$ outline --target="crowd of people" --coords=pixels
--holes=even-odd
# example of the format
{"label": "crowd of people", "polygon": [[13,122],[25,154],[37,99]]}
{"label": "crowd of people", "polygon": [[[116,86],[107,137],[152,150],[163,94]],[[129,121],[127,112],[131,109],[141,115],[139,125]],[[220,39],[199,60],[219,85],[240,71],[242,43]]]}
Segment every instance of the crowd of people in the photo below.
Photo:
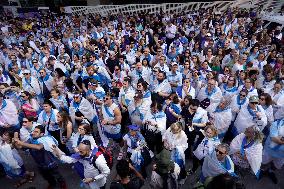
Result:
{"label": "crowd of people", "polygon": [[[145,179],[151,179],[150,186],[156,189],[177,189],[183,186],[187,177],[198,174],[197,188],[231,188],[235,185],[244,188],[243,178],[245,174],[253,174],[257,180],[267,175],[276,185],[278,181],[274,169],[281,169],[284,163],[284,90],[283,33],[278,25],[269,28],[265,27],[256,10],[233,8],[220,13],[209,9],[200,9],[196,12],[164,13],[149,14],[145,13],[102,16],[96,15],[41,14],[31,18],[14,18],[4,14],[0,19],[0,160],[3,171],[8,178],[15,179],[15,187],[20,187],[27,182],[33,182],[35,175],[34,170],[27,170],[21,156],[23,150],[30,154],[36,164],[40,174],[49,184],[48,188],[70,188],[57,165],[63,163],[71,164],[81,180],[83,187],[94,189],[104,189],[108,180],[111,189],[132,188],[141,188],[144,184]],[[109,178],[111,170],[116,168],[117,178]],[[150,166],[152,170],[150,175],[146,168]]]}

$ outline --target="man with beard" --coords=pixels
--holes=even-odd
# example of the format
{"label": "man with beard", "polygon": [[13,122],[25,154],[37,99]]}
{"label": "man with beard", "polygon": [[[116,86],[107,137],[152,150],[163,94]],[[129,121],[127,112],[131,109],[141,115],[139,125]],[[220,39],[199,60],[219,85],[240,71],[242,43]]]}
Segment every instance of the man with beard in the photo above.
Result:
{"label": "man with beard", "polygon": [[73,154],[70,158],[70,156],[63,155],[58,148],[54,147],[53,150],[57,157],[59,157],[62,162],[69,163],[69,164],[78,162],[84,165],[79,167],[83,169],[83,170],[77,172],[82,172],[84,176],[83,182],[92,189],[96,189],[98,188],[102,189],[105,188],[106,181],[107,177],[110,173],[110,170],[104,157],[104,155],[99,152],[98,153],[98,148],[94,148],[92,152],[90,141],[86,140],[84,140],[79,144],[78,149],[78,153]]}
{"label": "man with beard", "polygon": [[160,71],[157,77],[158,83],[155,87],[153,92],[153,99],[158,101],[159,103],[163,103],[164,99],[168,97],[170,95],[171,91],[171,86],[167,79],[166,78],[166,73],[162,71]]}

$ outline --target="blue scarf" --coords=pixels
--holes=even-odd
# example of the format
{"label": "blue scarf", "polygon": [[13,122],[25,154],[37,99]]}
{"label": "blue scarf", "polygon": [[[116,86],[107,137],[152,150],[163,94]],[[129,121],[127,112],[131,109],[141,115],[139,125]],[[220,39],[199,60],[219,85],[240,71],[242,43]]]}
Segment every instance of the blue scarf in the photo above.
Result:
{"label": "blue scarf", "polygon": [[42,82],[47,81],[49,79],[49,75],[47,75],[43,78],[44,77],[39,77],[39,81]]}
{"label": "blue scarf", "polygon": [[[253,118],[254,119],[258,118],[257,117],[256,114],[248,104],[247,109],[249,113]],[[259,111],[259,109],[257,106],[257,111]]]}
{"label": "blue scarf", "polygon": [[227,84],[224,84],[223,89],[227,92],[235,92],[239,89],[238,88],[234,86],[230,88],[228,88]]}
{"label": "blue scarf", "polygon": [[209,99],[210,99],[212,95],[216,92],[216,87],[213,88],[212,92],[210,92],[209,94],[208,89],[206,86],[205,93]]}
{"label": "blue scarf", "polygon": [[254,143],[253,139],[252,141],[249,141],[251,142],[247,144],[247,140],[245,136],[244,138],[241,145],[240,152],[243,158],[245,155],[245,149],[251,147]]}
{"label": "blue scarf", "polygon": [[1,110],[7,106],[7,102],[4,100],[3,99],[1,109],[0,110]]}
{"label": "blue scarf", "polygon": [[222,109],[218,106],[217,106],[214,112],[218,112],[216,113],[221,112],[228,110],[229,108],[229,106],[227,106],[223,109]]}
{"label": "blue scarf", "polygon": [[240,95],[238,95],[237,98],[237,105],[239,105],[240,109],[242,105],[246,102],[246,98],[245,98],[242,100],[240,99]]}

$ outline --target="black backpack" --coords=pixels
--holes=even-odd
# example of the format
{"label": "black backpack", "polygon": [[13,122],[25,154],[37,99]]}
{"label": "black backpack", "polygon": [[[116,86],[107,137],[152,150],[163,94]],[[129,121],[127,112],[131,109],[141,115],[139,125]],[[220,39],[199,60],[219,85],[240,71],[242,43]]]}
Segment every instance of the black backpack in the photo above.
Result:
{"label": "black backpack", "polygon": [[110,169],[112,169],[113,165],[113,157],[112,152],[108,149],[102,146],[99,146],[96,153],[95,154],[92,158],[92,163],[95,168],[99,170],[97,167],[95,162],[96,160],[99,156],[100,155],[102,154],[104,157],[106,161],[109,168]]}

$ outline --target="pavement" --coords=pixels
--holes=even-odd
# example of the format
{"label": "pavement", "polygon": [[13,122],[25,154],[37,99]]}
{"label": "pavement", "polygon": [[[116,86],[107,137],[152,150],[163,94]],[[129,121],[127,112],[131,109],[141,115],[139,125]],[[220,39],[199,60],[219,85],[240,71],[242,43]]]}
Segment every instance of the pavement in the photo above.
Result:
{"label": "pavement", "polygon": [[[276,171],[276,175],[278,179],[279,183],[277,185],[272,183],[272,182],[268,177],[264,177],[259,181],[256,180],[254,176],[250,173],[246,173],[244,177],[244,182],[247,189],[284,189],[284,179],[282,179],[284,174],[284,169]],[[35,171],[36,175],[35,179],[33,183],[28,183],[20,187],[20,189],[46,189],[48,185],[46,181],[40,176],[36,168],[36,164],[34,162],[32,158],[29,154],[21,152],[20,153],[24,160],[27,170],[31,170]],[[59,170],[66,180],[67,185],[68,189],[81,189],[80,184],[80,180],[78,176],[72,168],[72,166],[67,164],[60,164]],[[0,189],[14,189],[13,183],[14,185],[15,183],[14,181],[4,177],[0,178]],[[191,189],[196,182],[197,176],[192,175],[186,179],[185,183],[182,187],[182,189]],[[107,184],[106,189],[108,189],[111,181],[115,178],[116,173],[115,168],[115,164],[108,179],[108,183]],[[150,180],[147,180],[145,186],[143,186],[143,189],[150,189],[148,184]],[[151,172],[151,166],[147,167],[148,176]],[[191,167],[191,162],[187,162],[187,167]]]}

